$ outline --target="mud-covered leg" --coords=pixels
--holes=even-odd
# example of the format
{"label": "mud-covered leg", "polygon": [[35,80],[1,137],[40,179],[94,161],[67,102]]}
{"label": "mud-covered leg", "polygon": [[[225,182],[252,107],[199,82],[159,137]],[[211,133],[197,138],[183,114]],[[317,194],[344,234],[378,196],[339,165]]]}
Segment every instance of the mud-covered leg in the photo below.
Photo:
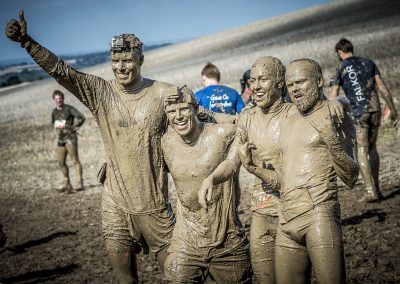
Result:
{"label": "mud-covered leg", "polygon": [[60,191],[71,191],[72,189],[70,182],[69,176],[69,172],[68,168],[66,164],[67,150],[65,146],[58,146],[56,149],[56,158],[61,171],[63,175],[63,182],[60,187]]}
{"label": "mud-covered leg", "polygon": [[261,215],[255,211],[252,216],[250,231],[250,250],[251,260],[254,277],[259,283],[275,283],[275,269],[274,265],[275,255],[275,239],[278,222],[278,217]]}
{"label": "mud-covered leg", "polygon": [[383,198],[380,190],[379,181],[380,160],[380,158],[377,149],[377,144],[376,146],[378,136],[379,128],[380,127],[373,127],[371,130],[371,134],[369,150],[369,157],[372,176],[373,178],[376,191],[379,198]]}
{"label": "mud-covered leg", "polygon": [[164,274],[165,266],[164,268],[165,261],[167,257],[168,253],[167,254],[168,246],[167,246],[162,249],[162,250],[158,252],[156,256],[158,264],[160,268],[162,273]]}
{"label": "mud-covered leg", "polygon": [[314,269],[314,273],[318,283],[330,283],[334,284],[345,283],[346,278],[345,273],[344,254],[343,245],[342,230],[340,222],[340,213],[331,212],[331,216],[326,216],[318,217],[318,221],[313,224],[307,233],[306,240],[313,269]]}
{"label": "mud-covered leg", "polygon": [[117,241],[106,239],[106,246],[107,254],[116,277],[117,281],[122,284],[139,283],[138,280],[136,253],[134,247],[121,246]]}
{"label": "mud-covered leg", "polygon": [[361,174],[363,179],[365,191],[365,196],[358,201],[363,202],[369,202],[378,200],[378,196],[376,192],[374,179],[373,178],[370,160],[369,153],[369,146],[368,127],[357,125],[357,157],[360,169]]}
{"label": "mud-covered leg", "polygon": [[310,278],[311,266],[307,250],[303,250],[295,248],[291,248],[276,246],[275,249],[275,263],[276,283],[281,284],[297,284],[310,283]]}
{"label": "mud-covered leg", "polygon": [[66,144],[66,148],[69,155],[74,166],[76,171],[76,175],[79,183],[78,190],[83,188],[83,187],[82,166],[80,160],[79,161],[78,147],[77,141],[70,141],[68,140]]}

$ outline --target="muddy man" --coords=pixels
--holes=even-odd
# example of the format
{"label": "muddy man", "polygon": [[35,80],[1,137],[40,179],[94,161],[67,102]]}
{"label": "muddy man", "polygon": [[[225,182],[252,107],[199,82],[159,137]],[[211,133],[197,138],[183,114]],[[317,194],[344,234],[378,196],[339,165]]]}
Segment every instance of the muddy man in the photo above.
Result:
{"label": "muddy man", "polygon": [[[173,100],[177,95],[177,88],[169,84],[142,77],[141,68],[144,61],[142,50],[142,43],[134,34],[123,34],[112,38],[111,47],[111,65],[116,80],[107,81],[99,77],[77,71],[64,62],[29,36],[27,32],[27,25],[21,10],[19,21],[11,20],[6,27],[6,35],[12,40],[20,43],[40,67],[74,95],[90,110],[98,124],[105,147],[107,160],[104,189],[102,196],[102,223],[107,252],[118,282],[123,283],[138,283],[136,256],[140,251],[155,253],[161,270],[162,270],[175,219],[170,209],[167,193],[167,174],[161,150],[161,138],[167,128],[167,117],[164,111],[165,100]],[[206,111],[201,111],[202,118],[211,120],[227,118],[222,114],[218,116]]]}
{"label": "muddy man", "polygon": [[287,89],[290,97],[301,113],[294,115],[282,122],[280,140],[282,156],[281,183],[281,215],[276,240],[276,273],[277,283],[304,283],[312,265],[318,283],[345,283],[345,276],[342,231],[340,217],[340,208],[338,200],[337,176],[348,186],[352,186],[357,180],[359,169],[352,156],[355,137],[355,130],[350,117],[346,113],[342,126],[334,123],[327,101],[323,99],[323,78],[321,68],[315,61],[308,59],[302,59],[291,62],[288,66],[285,77]]}
{"label": "muddy man", "polygon": [[[252,211],[250,233],[250,245],[251,261],[255,279],[260,283],[275,283],[275,238],[278,225],[278,214],[280,182],[269,183],[263,181],[269,178],[273,171],[279,171],[281,167],[280,160],[280,148],[279,139],[281,131],[281,124],[286,118],[299,113],[298,109],[292,104],[283,102],[282,97],[285,87],[285,67],[278,58],[268,56],[257,59],[250,69],[250,88],[254,95],[255,105],[248,107],[241,113],[238,124],[236,138],[231,148],[227,160],[221,163],[213,173],[204,180],[199,196],[202,204],[207,208],[206,197],[207,193],[211,192],[213,185],[230,177],[237,171],[241,163],[251,173],[257,177],[257,182],[253,189],[253,194],[251,204]],[[332,101],[329,105],[332,111],[340,120],[344,116],[342,104]]]}
{"label": "muddy man", "polygon": [[66,163],[67,153],[72,162],[76,171],[76,175],[78,179],[78,184],[77,191],[84,189],[82,173],[82,167],[78,153],[78,139],[77,130],[81,127],[85,120],[85,116],[75,108],[72,106],[64,103],[64,94],[59,90],[55,90],[52,95],[54,102],[56,106],[51,113],[51,120],[54,127],[57,132],[57,138],[56,157],[60,168],[64,178],[60,188],[60,192],[72,193],[73,188],[72,187],[70,181],[69,169]]}
{"label": "muddy man", "polygon": [[162,137],[162,147],[164,158],[176,186],[178,198],[177,202],[176,223],[165,263],[166,277],[171,283],[203,283],[208,275],[217,283],[251,283],[251,276],[250,259],[248,251],[248,243],[237,213],[237,206],[239,202],[239,190],[233,178],[215,187],[206,209],[202,208],[198,199],[198,192],[203,180],[226,158],[235,135],[235,126],[231,124],[215,124],[199,122],[196,116],[198,105],[189,89],[185,87],[181,91],[181,95],[178,101],[167,105],[165,110],[172,128]]}

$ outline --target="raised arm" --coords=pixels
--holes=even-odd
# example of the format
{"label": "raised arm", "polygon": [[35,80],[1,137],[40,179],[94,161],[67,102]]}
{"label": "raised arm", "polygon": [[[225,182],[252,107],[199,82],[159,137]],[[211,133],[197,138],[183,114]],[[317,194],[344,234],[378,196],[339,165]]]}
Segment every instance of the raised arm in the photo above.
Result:
{"label": "raised arm", "polygon": [[101,93],[95,91],[98,90],[103,90],[105,86],[106,81],[98,77],[77,71],[63,62],[63,61],[47,49],[42,46],[29,36],[27,32],[27,24],[24,18],[24,13],[22,9],[19,14],[19,21],[13,20],[9,21],[6,28],[6,34],[8,38],[15,42],[19,42],[22,46],[39,66],[59,83],[67,89],[88,107],[93,113],[97,108],[99,99],[98,97]]}
{"label": "raised arm", "polygon": [[376,73],[375,77],[376,85],[378,90],[382,96],[388,106],[390,110],[390,118],[393,126],[395,127],[399,121],[399,117],[396,109],[394,104],[392,96],[384,81],[380,75]]}

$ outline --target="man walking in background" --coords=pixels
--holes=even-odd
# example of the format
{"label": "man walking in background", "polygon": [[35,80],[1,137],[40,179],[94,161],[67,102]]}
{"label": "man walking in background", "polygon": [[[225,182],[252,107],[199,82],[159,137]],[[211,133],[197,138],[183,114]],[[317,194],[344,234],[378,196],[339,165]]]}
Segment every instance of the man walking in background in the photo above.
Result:
{"label": "man walking in background", "polygon": [[365,58],[357,57],[353,55],[353,44],[348,40],[343,38],[335,45],[335,50],[341,62],[335,76],[331,93],[331,99],[337,97],[341,86],[350,101],[350,112],[354,119],[356,127],[357,151],[357,157],[364,183],[365,193],[359,202],[370,202],[379,201],[382,197],[379,185],[379,166],[380,161],[376,146],[381,117],[381,107],[377,90],[380,92],[390,110],[390,118],[393,126],[396,126],[398,122],[398,114],[395,108],[392,97],[386,85],[383,80],[377,67],[372,60]]}
{"label": "man walking in background", "polygon": [[73,188],[71,186],[68,167],[66,163],[67,153],[72,160],[73,164],[76,169],[76,173],[78,180],[78,185],[77,190],[83,190],[84,187],[82,173],[82,166],[79,159],[78,150],[78,143],[77,130],[81,127],[85,120],[84,115],[72,106],[64,103],[64,95],[60,90],[55,90],[52,96],[56,106],[52,112],[51,116],[52,123],[57,131],[58,137],[57,142],[56,157],[64,178],[60,190],[62,192],[72,193]]}
{"label": "man walking in background", "polygon": [[219,69],[213,64],[210,62],[206,64],[201,73],[201,77],[202,83],[205,88],[200,90],[195,93],[196,100],[198,101],[199,105],[205,108],[214,112],[230,114],[232,115],[239,114],[244,107],[243,101],[241,97],[237,91],[231,88],[219,84],[221,77]]}

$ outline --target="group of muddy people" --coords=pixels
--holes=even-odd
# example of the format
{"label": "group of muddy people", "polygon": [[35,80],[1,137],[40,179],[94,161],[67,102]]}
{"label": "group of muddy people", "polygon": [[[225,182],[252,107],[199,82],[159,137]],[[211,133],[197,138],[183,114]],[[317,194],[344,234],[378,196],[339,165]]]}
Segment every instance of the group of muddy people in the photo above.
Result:
{"label": "group of muddy people", "polygon": [[[106,162],[99,173],[99,180],[104,186],[102,194],[102,228],[108,257],[118,283],[139,283],[136,257],[141,251],[154,253],[165,279],[173,283],[203,283],[208,276],[217,283],[250,283],[254,278],[260,283],[305,283],[311,281],[311,267],[318,283],[343,283],[345,279],[344,253],[337,178],[350,187],[354,185],[361,170],[366,194],[361,202],[375,202],[381,198],[378,179],[379,163],[376,142],[380,119],[379,89],[390,109],[393,124],[397,123],[398,117],[391,97],[374,63],[368,59],[352,56],[352,44],[343,38],[335,47],[341,62],[332,90],[332,96],[337,97],[341,85],[349,98],[327,100],[323,93],[324,81],[320,65],[312,59],[297,59],[284,66],[279,59],[271,56],[260,57],[252,65],[248,74],[248,87],[251,93],[248,104],[241,106],[240,116],[214,112],[202,107],[194,94],[186,85],[176,86],[140,76],[144,59],[141,42],[133,33],[113,37],[111,44],[111,65],[116,79],[110,81],[75,70],[29,36],[22,11],[19,20],[11,20],[6,27],[6,36],[21,45],[40,67],[77,98],[90,110],[99,127],[106,151]],[[66,152],[72,156],[79,179],[78,189],[83,189],[82,168],[78,160],[76,131],[86,118],[73,108],[63,103],[64,95],[58,91],[52,95],[57,107],[52,114],[52,121],[59,134],[57,153],[64,176],[63,189],[70,193],[71,187],[65,162]],[[238,218],[238,207],[241,194],[238,179],[239,170],[242,166],[256,178],[251,205],[251,225],[248,237]],[[173,177],[178,199],[174,213],[168,199],[168,172]]]}

